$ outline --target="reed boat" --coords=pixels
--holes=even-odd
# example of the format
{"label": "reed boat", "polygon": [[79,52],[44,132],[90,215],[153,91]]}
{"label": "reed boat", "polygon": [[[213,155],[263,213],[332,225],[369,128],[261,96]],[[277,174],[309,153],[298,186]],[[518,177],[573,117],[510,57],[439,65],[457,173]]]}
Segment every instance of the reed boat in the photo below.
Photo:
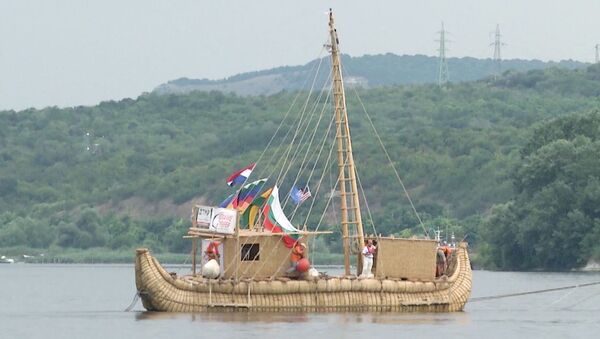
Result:
{"label": "reed boat", "polygon": [[[339,40],[331,10],[329,16],[329,42],[327,48],[331,55],[330,89],[333,111],[329,127],[332,131],[332,150],[337,147],[336,184],[328,194],[319,193],[324,174],[317,182],[317,190],[312,195],[307,187],[296,189],[303,163],[293,181],[290,195],[297,204],[291,213],[284,212],[288,199],[282,204],[279,198],[279,187],[286,184],[280,174],[270,188],[266,178],[245,185],[248,178],[259,165],[261,160],[233,174],[228,183],[233,186],[239,178],[244,178],[242,186],[219,206],[195,206],[192,213],[191,227],[183,237],[191,240],[192,274],[181,276],[168,272],[146,248],[136,249],[135,274],[136,287],[145,309],[152,311],[183,312],[241,311],[260,312],[292,311],[297,312],[334,312],[357,311],[392,312],[453,312],[463,310],[471,291],[472,275],[467,243],[463,242],[441,249],[440,238],[430,239],[426,228],[418,217],[424,232],[423,236],[409,239],[364,232],[358,176],[354,160],[339,51]],[[314,238],[333,232],[318,229],[327,210],[334,199],[339,205],[341,242],[343,247],[344,273],[338,276],[321,273],[308,266]],[[327,201],[316,227],[294,226],[292,222],[301,203],[311,198],[310,209],[303,214],[310,225],[314,201],[323,196]],[[317,161],[322,151],[311,151],[309,146],[304,157],[315,155]],[[355,255],[356,271],[351,272],[351,259]],[[313,182],[312,171],[305,181]],[[404,186],[394,167],[397,179]]]}

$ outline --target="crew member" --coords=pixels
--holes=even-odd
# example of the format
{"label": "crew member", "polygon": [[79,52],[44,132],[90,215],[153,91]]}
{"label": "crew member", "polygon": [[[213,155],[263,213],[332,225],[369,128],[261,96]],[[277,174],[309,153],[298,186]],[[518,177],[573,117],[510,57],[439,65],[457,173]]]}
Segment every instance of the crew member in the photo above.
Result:
{"label": "crew member", "polygon": [[289,268],[287,272],[288,274],[295,273],[299,273],[296,268],[298,264],[299,261],[305,257],[306,244],[300,242],[296,242],[292,250],[292,252],[290,256],[291,267]]}
{"label": "crew member", "polygon": [[213,259],[217,261],[219,261],[220,255],[218,248],[220,244],[218,241],[211,241],[207,247],[204,254],[208,262],[209,261]]}
{"label": "crew member", "polygon": [[446,259],[445,254],[442,248],[438,248],[436,252],[436,277],[439,277],[445,274],[446,263]]}
{"label": "crew member", "polygon": [[377,248],[373,244],[373,240],[369,239],[365,241],[365,245],[362,250],[363,260],[363,269],[360,276],[363,277],[370,278],[374,276],[371,272],[373,264],[373,258]]}
{"label": "crew member", "polygon": [[437,251],[436,268],[436,276],[440,276],[445,275],[449,264],[449,260],[452,253],[452,249],[446,242],[442,242],[441,246],[439,246]]}

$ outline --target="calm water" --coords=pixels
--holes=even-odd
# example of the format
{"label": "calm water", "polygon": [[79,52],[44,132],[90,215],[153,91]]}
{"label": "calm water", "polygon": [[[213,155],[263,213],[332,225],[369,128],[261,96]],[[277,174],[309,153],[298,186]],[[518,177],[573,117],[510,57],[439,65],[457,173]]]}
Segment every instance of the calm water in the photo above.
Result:
{"label": "calm water", "polygon": [[[578,289],[519,297],[469,303],[464,312],[448,314],[373,314],[367,313],[337,314],[171,314],[143,312],[140,302],[132,312],[124,312],[135,292],[133,265],[56,265],[0,264],[0,338],[42,338],[46,339],[63,338],[200,338],[204,337],[221,338],[311,338],[318,335],[319,339],[332,338],[452,338],[460,336],[470,338],[598,338],[600,334],[600,285]],[[519,273],[475,271],[473,297],[494,295],[600,281],[600,273]],[[185,273],[185,269],[172,268],[180,273]]]}

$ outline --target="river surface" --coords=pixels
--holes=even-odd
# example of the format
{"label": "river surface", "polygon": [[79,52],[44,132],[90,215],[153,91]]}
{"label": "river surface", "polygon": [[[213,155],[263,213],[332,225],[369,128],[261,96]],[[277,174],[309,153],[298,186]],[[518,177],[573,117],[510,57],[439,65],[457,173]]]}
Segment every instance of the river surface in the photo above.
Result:
{"label": "river surface", "polygon": [[[134,270],[133,265],[69,265],[1,264],[0,269],[0,339],[42,338],[46,339],[71,338],[91,339],[98,338],[268,338],[369,338],[511,338],[600,338],[600,285],[546,293],[468,303],[464,312],[444,314],[389,314],[367,313],[316,314],[296,313],[255,314],[241,313],[195,314],[177,314],[144,312],[139,301],[132,312],[123,312],[135,295]],[[600,273],[524,273],[475,271],[472,297],[479,297],[551,288],[600,281]],[[183,275],[187,269],[178,267],[168,268]],[[335,273],[333,268],[328,273]]]}

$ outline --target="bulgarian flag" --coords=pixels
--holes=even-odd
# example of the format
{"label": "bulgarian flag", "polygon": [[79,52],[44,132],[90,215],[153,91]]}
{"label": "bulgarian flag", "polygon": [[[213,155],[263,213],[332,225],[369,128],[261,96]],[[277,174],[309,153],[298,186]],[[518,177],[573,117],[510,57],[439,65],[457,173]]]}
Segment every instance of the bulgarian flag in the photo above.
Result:
{"label": "bulgarian flag", "polygon": [[284,233],[282,238],[284,243],[287,248],[292,248],[297,240],[298,235],[291,235],[285,233],[299,232],[299,230],[292,225],[283,212],[279,199],[277,186],[274,186],[270,196],[268,199],[263,211],[264,221],[264,228],[274,233]]}

